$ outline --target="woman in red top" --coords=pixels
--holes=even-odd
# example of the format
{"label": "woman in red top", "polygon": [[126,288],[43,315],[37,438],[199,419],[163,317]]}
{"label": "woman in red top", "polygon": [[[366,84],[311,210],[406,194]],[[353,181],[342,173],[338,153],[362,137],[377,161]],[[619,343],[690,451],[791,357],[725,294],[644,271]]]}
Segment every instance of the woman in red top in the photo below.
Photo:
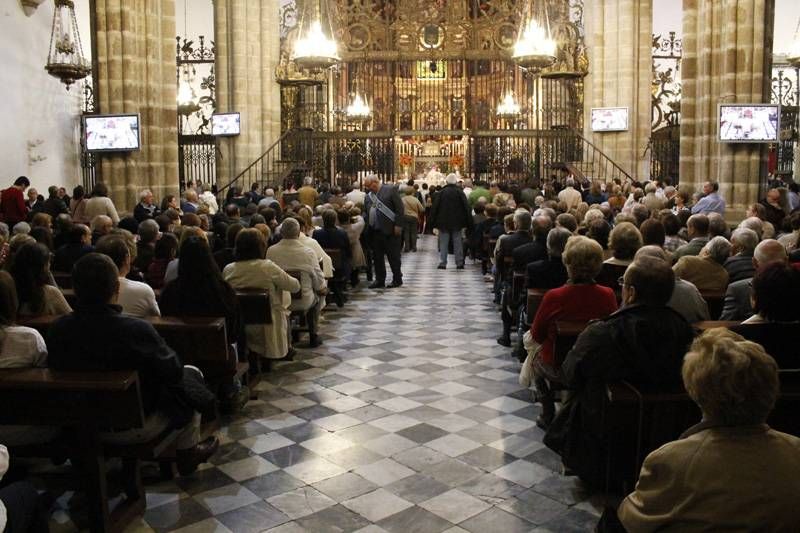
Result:
{"label": "woman in red top", "polygon": [[28,210],[25,204],[24,191],[30,186],[30,182],[27,177],[21,176],[15,180],[14,185],[4,190],[0,194],[0,211],[2,215],[2,219],[11,229],[16,224],[26,220],[27,216]]}
{"label": "woman in red top", "polygon": [[533,366],[538,401],[542,404],[542,413],[537,420],[537,425],[544,427],[548,426],[554,417],[555,411],[553,395],[547,384],[547,380],[560,381],[560,371],[554,359],[554,348],[557,321],[586,321],[606,317],[617,310],[617,301],[612,289],[596,284],[594,280],[601,270],[603,262],[603,249],[596,241],[580,236],[574,236],[569,239],[562,256],[568,275],[568,281],[563,287],[549,290],[542,299],[531,327],[531,333],[534,339],[541,347]]}

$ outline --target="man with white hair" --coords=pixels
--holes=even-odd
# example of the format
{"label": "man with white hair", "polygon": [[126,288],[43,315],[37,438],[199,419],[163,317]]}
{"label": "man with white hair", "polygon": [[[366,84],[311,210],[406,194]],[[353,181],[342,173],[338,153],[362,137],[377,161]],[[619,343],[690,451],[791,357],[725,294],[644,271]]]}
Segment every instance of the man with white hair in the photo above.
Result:
{"label": "man with white hair", "polygon": [[[402,286],[401,255],[401,220],[405,213],[404,205],[395,186],[381,183],[377,176],[373,174],[364,179],[364,186],[367,193],[364,205],[364,211],[367,220],[366,237],[372,251],[375,271],[374,282],[369,286],[373,289],[386,288],[394,288]],[[386,286],[386,273],[385,258],[389,261],[393,276],[392,282]]]}
{"label": "man with white hair", "polygon": [[718,236],[710,240],[702,249],[698,256],[684,256],[679,259],[673,268],[676,275],[692,283],[702,292],[724,292],[728,284],[729,276],[723,265],[730,255],[731,245],[724,237]]}
{"label": "man with white hair", "polygon": [[316,328],[324,300],[323,296],[327,293],[327,284],[318,260],[313,251],[305,246],[300,240],[301,229],[299,221],[291,217],[284,220],[281,227],[281,241],[269,247],[265,257],[276,264],[287,273],[298,272],[302,275],[300,280],[302,295],[301,299],[293,299],[290,307],[291,311],[299,311],[306,312],[309,323],[310,336],[309,347],[315,347],[321,344]]}
{"label": "man with white hair", "polygon": [[184,196],[185,200],[181,202],[181,210],[185,213],[196,213],[199,207],[199,201],[197,192],[193,189],[186,189]]}
{"label": "man with white hair", "polygon": [[304,185],[298,191],[298,201],[303,204],[313,209],[316,205],[319,194],[317,190],[313,186],[313,178],[307,175],[304,179]]}
{"label": "man with white hair", "polygon": [[447,184],[434,198],[429,223],[438,233],[440,260],[438,269],[446,269],[450,242],[452,242],[456,265],[457,269],[464,269],[464,253],[462,233],[466,228],[468,234],[472,232],[474,225],[470,207],[467,198],[457,185],[457,175],[450,173],[446,179]]}
{"label": "man with white hair", "polygon": [[566,179],[566,186],[563,190],[559,192],[558,197],[559,202],[563,202],[566,204],[567,210],[577,208],[582,201],[582,194],[577,190],[574,178],[570,177]]}
{"label": "man with white hair", "polygon": [[[745,320],[753,314],[751,301],[752,277],[729,284],[725,296],[724,305],[720,320],[732,321]],[[761,242],[756,246],[752,261],[755,270],[773,262],[788,263],[788,257],[785,247],[775,240],[768,239]]]}
{"label": "man with white hair", "polygon": [[154,201],[154,194],[148,189],[141,191],[139,195],[140,202],[135,206],[133,214],[134,218],[140,223],[144,221],[144,220],[153,219],[161,213]]}
{"label": "man with white hair", "polygon": [[745,228],[738,228],[731,234],[731,242],[732,246],[731,255],[725,263],[724,267],[730,276],[729,283],[752,278],[754,273],[753,256],[755,249],[758,244],[759,240],[755,231]]}
{"label": "man with white hair", "polygon": [[216,214],[219,210],[219,206],[216,198],[212,191],[207,188],[205,184],[199,183],[198,184],[197,190],[200,191],[199,200],[201,204],[205,206],[208,210],[208,214],[212,216]]}
{"label": "man with white hair", "polygon": [[274,189],[270,188],[264,189],[264,197],[258,202],[258,207],[271,207],[275,204],[280,204],[275,197]]}

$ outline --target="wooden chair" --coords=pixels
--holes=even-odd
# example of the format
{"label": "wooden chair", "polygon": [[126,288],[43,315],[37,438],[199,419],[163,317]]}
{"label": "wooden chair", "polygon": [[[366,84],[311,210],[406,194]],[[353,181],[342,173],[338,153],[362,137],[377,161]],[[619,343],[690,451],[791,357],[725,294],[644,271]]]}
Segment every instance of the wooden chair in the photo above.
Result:
{"label": "wooden chair", "polygon": [[337,307],[342,308],[346,300],[345,292],[348,280],[344,277],[344,264],[341,250],[337,249],[324,248],[325,253],[328,254],[332,261],[334,272],[333,277],[328,280],[328,285]]}
{"label": "wooden chair", "polygon": [[[90,527],[93,533],[121,531],[138,516],[143,514],[146,506],[145,495],[140,473],[140,460],[158,459],[165,456],[173,456],[178,431],[169,429],[149,442],[130,446],[108,446],[102,442],[101,433],[106,430],[124,430],[144,427],[145,419],[137,372],[58,372],[47,369],[0,369],[0,405],[12,406],[16,408],[0,409],[0,424],[16,424],[65,427],[66,431],[55,441],[41,445],[12,447],[11,454],[17,457],[51,457],[55,455],[73,457],[78,468],[80,479],[79,487],[86,492]],[[112,510],[109,504],[112,498],[108,491],[106,458],[121,457],[123,461],[123,486],[126,497]]]}
{"label": "wooden chair", "polygon": [[[236,293],[241,312],[242,320],[245,326],[262,326],[272,324],[272,317],[270,300],[268,291],[264,289],[245,289],[238,289]],[[258,376],[262,373],[261,358],[257,352],[250,350],[247,355],[250,365],[251,374]]]}
{"label": "wooden chair", "polygon": [[532,325],[533,320],[547,290],[541,289],[527,289],[527,315],[530,322]]}
{"label": "wooden chair", "polygon": [[[307,311],[292,311],[291,316],[291,338],[293,342],[299,342],[300,332],[307,332],[310,337],[316,337],[317,332],[316,321],[316,311],[315,306],[311,306]],[[288,274],[298,280],[302,284],[302,278],[306,274],[300,271],[287,271]],[[291,295],[293,301],[302,300],[302,288]]]}

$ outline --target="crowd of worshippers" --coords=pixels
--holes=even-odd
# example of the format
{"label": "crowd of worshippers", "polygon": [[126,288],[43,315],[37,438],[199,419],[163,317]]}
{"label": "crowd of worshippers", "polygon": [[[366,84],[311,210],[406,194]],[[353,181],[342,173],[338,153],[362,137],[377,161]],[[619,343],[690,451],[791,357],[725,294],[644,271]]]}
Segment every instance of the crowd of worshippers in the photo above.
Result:
{"label": "crowd of worshippers", "polygon": [[[727,529],[789,531],[800,529],[800,515],[792,502],[800,489],[800,438],[769,429],[765,422],[778,397],[778,368],[800,368],[797,349],[800,332],[800,212],[796,186],[769,189],[764,200],[748,207],[745,217],[737,226],[727,223],[725,203],[715,183],[705,183],[699,195],[657,182],[601,185],[569,178],[560,190],[543,191],[530,184],[524,198],[503,188],[472,191],[473,221],[466,228],[470,252],[489,261],[485,280],[492,283],[494,302],[502,307],[503,329],[497,343],[510,348],[523,364],[520,382],[533,385],[533,398],[543,407],[536,422],[545,432],[544,443],[560,455],[565,468],[593,486],[604,487],[602,408],[606,384],[625,380],[645,391],[685,389],[702,410],[703,422],[646,458],[636,490],[619,506],[619,517],[627,531]],[[745,340],[735,327],[711,329],[696,338],[692,324],[712,320],[788,326]],[[569,321],[588,323],[562,362],[555,362],[556,323]],[[544,293],[533,316],[527,316],[526,290],[514,302],[512,271],[524,277],[525,287]],[[706,300],[710,294],[725,302],[713,316]],[[561,409],[556,410],[554,383],[563,389]]]}
{"label": "crowd of worshippers", "polygon": [[[269,188],[257,197],[233,190],[224,204],[201,185],[192,185],[181,198],[167,194],[159,204],[150,190],[142,190],[132,215],[119,214],[103,183],[98,183],[87,196],[79,186],[69,198],[57,187],[50,187],[50,197],[43,202],[30,193],[30,180],[20,176],[0,197],[0,368],[46,367],[70,371],[139,370],[146,416],[146,429],[135,434],[115,432],[115,442],[143,442],[175,425],[182,427],[177,443],[177,472],[187,476],[212,455],[220,443],[215,436],[199,442],[199,414],[185,416],[164,390],[182,386],[185,370],[179,358],[145,319],[152,317],[225,317],[228,343],[243,361],[252,352],[269,361],[292,358],[294,349],[288,325],[292,313],[302,312],[309,322],[317,322],[329,296],[333,302],[342,305],[329,288],[334,279],[357,286],[367,263],[362,243],[365,223],[361,213],[365,194],[351,194],[349,201],[320,204],[316,197],[282,203]],[[262,289],[269,294],[269,324],[243,325],[236,289]],[[4,426],[0,428],[0,444],[12,447],[51,440],[60,428]],[[220,404],[229,410],[241,407],[249,398],[247,387],[236,380],[218,390]],[[18,323],[44,316],[57,318],[46,336]],[[68,300],[55,280],[68,276],[75,298]],[[308,347],[320,346],[322,339],[310,328]],[[29,486],[17,487],[21,500],[31,502]],[[9,517],[30,517],[30,512],[8,509]],[[0,489],[0,503],[15,500]],[[0,447],[0,473],[2,477],[5,448]],[[335,271],[331,255],[339,255]]]}

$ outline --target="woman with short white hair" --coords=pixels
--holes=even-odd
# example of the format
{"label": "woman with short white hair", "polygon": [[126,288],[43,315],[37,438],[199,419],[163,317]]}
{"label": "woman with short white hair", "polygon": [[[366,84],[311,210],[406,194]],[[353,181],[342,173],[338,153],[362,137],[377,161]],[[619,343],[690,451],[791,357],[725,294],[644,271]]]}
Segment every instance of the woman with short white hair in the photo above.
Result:
{"label": "woman with short white hair", "polygon": [[800,491],[800,438],[770,429],[766,423],[779,395],[778,367],[761,346],[723,328],[715,328],[707,331],[694,342],[685,358],[682,373],[686,390],[702,411],[703,421],[686,431],[679,440],[667,444],[652,453],[645,459],[635,491],[624,500],[617,511],[626,531],[751,531],[800,532],[800,513],[797,508]]}

